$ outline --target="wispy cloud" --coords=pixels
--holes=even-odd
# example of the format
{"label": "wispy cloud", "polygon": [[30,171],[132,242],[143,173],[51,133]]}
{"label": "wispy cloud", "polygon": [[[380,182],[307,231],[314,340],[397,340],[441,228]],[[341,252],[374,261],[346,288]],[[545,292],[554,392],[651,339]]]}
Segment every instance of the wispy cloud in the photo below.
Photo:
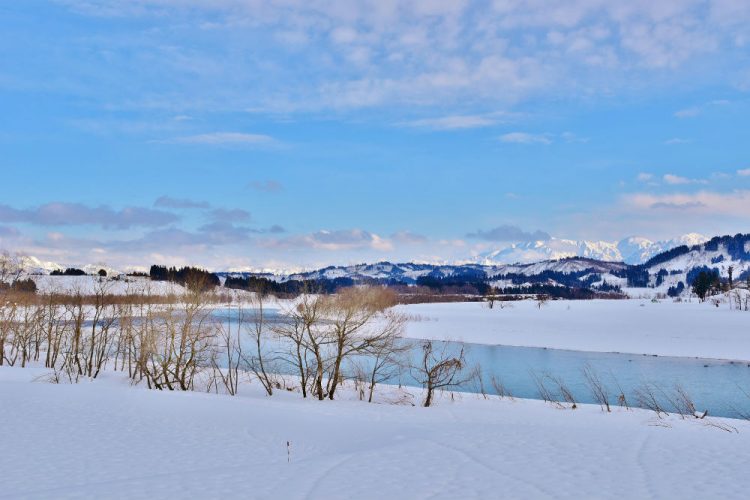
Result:
{"label": "wispy cloud", "polygon": [[642,172],[643,173],[639,173],[636,177],[637,182],[648,182],[653,180],[654,179],[654,175],[650,173]]}
{"label": "wispy cloud", "polygon": [[498,123],[498,119],[485,115],[453,115],[434,118],[427,118],[399,123],[404,126],[419,128],[426,128],[436,130],[445,130],[468,129],[492,126]]}
{"label": "wispy cloud", "polygon": [[215,221],[224,223],[237,222],[248,222],[252,220],[251,212],[241,209],[228,209],[218,208],[212,210],[208,213],[209,217]]}
{"label": "wispy cloud", "polygon": [[270,180],[260,181],[256,180],[252,181],[248,184],[248,188],[258,192],[271,193],[277,193],[283,191],[283,185],[278,181],[274,180]]}
{"label": "wispy cloud", "polygon": [[691,142],[690,140],[681,138],[677,138],[675,137],[676,138],[671,138],[665,141],[664,142],[665,145],[676,145],[687,144]]}
{"label": "wispy cloud", "polygon": [[185,198],[176,198],[164,195],[155,200],[154,205],[156,207],[179,209],[202,209],[209,208],[210,204],[205,201],[193,200]]}
{"label": "wispy cloud", "polygon": [[710,191],[702,191],[695,193],[658,194],[644,193],[629,194],[624,197],[625,206],[632,210],[645,211],[651,211],[655,210],[689,212],[704,215],[721,215],[737,217],[745,213],[750,205],[750,191],[744,190],[738,190],[726,193]]}
{"label": "wispy cloud", "polygon": [[501,135],[499,138],[501,142],[509,143],[530,145],[533,144],[539,144],[548,145],[552,143],[551,138],[546,134],[534,134],[523,132],[511,132]]}
{"label": "wispy cloud", "polygon": [[[140,71],[148,82],[159,76],[164,89],[149,95],[131,78],[113,94],[123,100],[173,108],[197,107],[246,109],[255,108],[280,111],[400,105],[459,104],[469,102],[517,102],[543,92],[550,95],[611,92],[613,86],[629,87],[633,81],[663,81],[654,69],[691,68],[690,62],[706,55],[730,51],[746,34],[744,29],[750,17],[735,1],[610,2],[584,1],[562,3],[506,1],[502,2],[279,2],[223,1],[214,2],[59,0],[77,13],[88,16],[154,18],[171,28],[149,31],[145,42],[122,51],[117,41],[96,38],[106,52],[119,72],[111,80]],[[223,38],[227,48],[208,55],[190,35],[218,30],[233,35]],[[249,41],[264,37],[264,50],[249,58],[244,50]],[[739,63],[736,70],[718,73],[713,77],[727,82],[745,69]],[[105,78],[77,83],[106,90]],[[146,55],[152,64],[143,66]]]}
{"label": "wispy cloud", "polygon": [[671,185],[699,184],[706,184],[709,182],[704,179],[694,179],[681,176],[673,174],[666,174],[662,177],[665,183]]}
{"label": "wispy cloud", "polygon": [[516,242],[537,241],[541,240],[545,241],[550,239],[550,235],[546,232],[538,230],[531,232],[524,231],[520,227],[512,225],[503,225],[487,230],[479,230],[466,234],[467,238],[479,239],[487,241],[508,242]]}
{"label": "wispy cloud", "polygon": [[170,138],[153,142],[168,144],[184,144],[207,145],[221,146],[222,145],[239,145],[254,146],[271,145],[277,143],[270,135],[235,132],[215,132],[211,133],[183,136]]}
{"label": "wispy cloud", "polygon": [[391,241],[376,234],[368,231],[357,229],[349,229],[345,230],[323,230],[304,235],[291,236],[287,238],[265,241],[267,247],[291,249],[296,248],[308,248],[331,251],[371,249],[378,250],[393,250],[393,245]]}
{"label": "wispy cloud", "polygon": [[698,107],[692,107],[679,110],[674,113],[674,116],[678,118],[690,118],[698,116],[702,112],[702,108]]}
{"label": "wispy cloud", "polygon": [[402,244],[418,244],[425,243],[429,240],[426,236],[409,231],[404,230],[395,233],[390,236],[390,239],[397,243]]}
{"label": "wispy cloud", "polygon": [[710,108],[720,106],[725,106],[731,104],[731,101],[724,99],[716,99],[707,102],[703,104],[682,109],[674,113],[674,116],[678,118],[691,118],[699,116],[705,112],[710,110]]}
{"label": "wispy cloud", "polygon": [[746,177],[749,176],[750,176],[750,168],[745,168],[747,169],[740,169],[736,171],[737,175]]}
{"label": "wispy cloud", "polygon": [[179,217],[172,213],[164,211],[140,207],[128,207],[118,210],[105,206],[90,207],[79,203],[54,202],[27,209],[18,209],[5,205],[0,205],[0,221],[49,226],[93,225],[108,229],[127,229],[133,227],[157,227],[166,225],[177,221]]}

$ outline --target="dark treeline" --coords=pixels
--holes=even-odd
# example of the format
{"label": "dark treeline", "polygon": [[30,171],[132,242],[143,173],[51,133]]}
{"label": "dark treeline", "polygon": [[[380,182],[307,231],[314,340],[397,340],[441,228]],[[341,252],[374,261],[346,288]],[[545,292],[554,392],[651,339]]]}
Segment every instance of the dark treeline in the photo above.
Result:
{"label": "dark treeline", "polygon": [[209,272],[203,269],[192,267],[184,267],[180,268],[152,265],[150,269],[149,278],[154,281],[166,281],[176,283],[191,288],[197,288],[203,290],[209,290],[220,285],[220,281],[217,275]]}
{"label": "dark treeline", "polygon": [[264,277],[252,276],[239,277],[235,276],[227,276],[224,285],[226,288],[250,291],[282,297],[294,297],[306,292],[329,294],[334,293],[343,288],[354,286],[355,282],[350,278],[340,278],[320,280],[291,280],[279,282]]}
{"label": "dark treeline", "polygon": [[750,234],[737,234],[733,236],[724,236],[714,237],[705,244],[705,249],[708,251],[717,251],[720,245],[724,246],[725,249],[729,256],[734,260],[750,260],[750,253],[746,250],[748,241],[750,243]]}
{"label": "dark treeline", "polygon": [[429,275],[420,277],[416,281],[417,286],[422,286],[444,293],[451,294],[484,295],[488,293],[490,287],[485,279],[478,279],[474,277],[465,277],[455,276],[439,277]]}
{"label": "dark treeline", "polygon": [[601,295],[590,289],[584,288],[575,288],[571,287],[546,284],[533,284],[529,286],[507,287],[498,290],[501,294],[512,295],[526,295],[545,296],[550,298],[569,299],[592,299],[599,296],[610,298],[615,298],[619,296],[618,294],[607,294]]}
{"label": "dark treeline", "polygon": [[49,275],[56,276],[84,276],[88,274],[84,271],[76,268],[68,268],[64,270],[53,270]]}

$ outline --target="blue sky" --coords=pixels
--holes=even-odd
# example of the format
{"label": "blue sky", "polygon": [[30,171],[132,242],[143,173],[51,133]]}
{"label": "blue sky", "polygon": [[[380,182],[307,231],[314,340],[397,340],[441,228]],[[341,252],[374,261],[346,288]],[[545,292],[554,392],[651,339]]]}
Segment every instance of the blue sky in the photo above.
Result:
{"label": "blue sky", "polygon": [[694,231],[710,235],[750,230],[750,4],[743,0],[630,1],[620,5],[605,0],[519,1],[334,2],[291,0],[130,0],[29,1],[0,3],[0,168],[3,188],[0,203],[0,247],[63,263],[105,263],[115,266],[146,266],[152,263],[196,264],[214,268],[292,268],[387,259],[445,261],[466,260],[480,252],[543,235],[577,239],[614,240],[635,234],[661,240]]}

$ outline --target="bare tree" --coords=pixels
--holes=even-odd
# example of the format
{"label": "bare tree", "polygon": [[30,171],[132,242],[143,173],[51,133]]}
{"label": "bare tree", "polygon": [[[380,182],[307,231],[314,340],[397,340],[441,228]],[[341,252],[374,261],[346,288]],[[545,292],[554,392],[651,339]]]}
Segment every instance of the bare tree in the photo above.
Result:
{"label": "bare tree", "polygon": [[280,353],[280,358],[284,361],[293,366],[300,378],[300,387],[303,398],[307,398],[307,387],[309,380],[311,367],[308,359],[307,336],[305,317],[298,308],[291,307],[282,312],[282,321],[273,325],[271,329],[277,338],[281,339],[285,348],[287,345],[289,349]]}
{"label": "bare tree", "polygon": [[311,393],[321,401],[326,397],[323,387],[323,381],[327,359],[326,352],[328,346],[332,341],[322,323],[323,311],[322,300],[321,296],[305,293],[299,299],[296,309],[304,334],[304,340],[302,344],[306,352],[311,353],[314,372],[310,375],[309,369],[307,378],[311,386]]}
{"label": "bare tree", "polygon": [[423,407],[428,407],[432,404],[435,390],[439,390],[457,387],[471,380],[471,375],[466,376],[464,372],[466,365],[464,347],[462,346],[457,351],[447,343],[442,343],[441,347],[436,349],[434,343],[428,340],[422,343],[422,355],[420,363],[412,368],[412,375],[416,381],[422,385],[426,391]]}
{"label": "bare tree", "polygon": [[550,299],[548,295],[544,294],[538,294],[536,298],[537,306],[540,310],[544,305],[545,307],[548,303]]}
{"label": "bare tree", "polygon": [[384,315],[383,321],[378,327],[382,330],[374,337],[374,341],[363,351],[373,359],[368,376],[368,402],[372,402],[376,384],[383,382],[389,379],[404,366],[404,355],[411,349],[410,345],[399,341],[407,320],[406,316],[389,310]]}
{"label": "bare tree", "polygon": [[146,380],[149,388],[173,390],[192,390],[197,373],[210,365],[211,353],[215,350],[216,326],[204,287],[193,285],[188,287],[177,304],[166,304],[156,311],[150,310],[139,335],[138,371]]}
{"label": "bare tree", "polygon": [[491,286],[489,286],[485,295],[485,300],[489,309],[493,309],[496,301],[498,299],[495,288]]}
{"label": "bare tree", "polygon": [[4,294],[0,294],[0,366],[9,362],[9,353],[5,351],[9,348],[13,338],[13,333],[15,329],[15,325],[18,305],[14,298]]}
{"label": "bare tree", "polygon": [[261,383],[268,396],[272,396],[275,383],[271,375],[266,366],[269,361],[269,354],[265,352],[266,327],[265,306],[265,294],[263,289],[259,288],[255,292],[253,303],[253,309],[250,314],[251,320],[251,326],[247,329],[255,347],[255,351],[252,355],[245,357],[247,365]]}
{"label": "bare tree", "polygon": [[323,310],[331,345],[333,349],[333,357],[327,387],[328,399],[334,399],[335,392],[341,377],[342,362],[349,356],[356,353],[363,353],[379,343],[387,342],[388,338],[393,335],[394,326],[390,324],[380,328],[377,321],[385,310],[395,304],[395,294],[390,290],[379,287],[352,287],[343,290],[334,296],[323,298]]}
{"label": "bare tree", "polygon": [[[237,395],[239,391],[240,374],[244,356],[242,344],[242,333],[244,318],[244,310],[241,303],[237,304],[237,321],[233,324],[232,319],[231,308],[226,322],[217,322],[216,331],[218,335],[218,344],[211,358],[213,373],[212,379],[207,389],[211,391],[211,382],[218,388],[218,382],[220,381],[226,393],[230,395]],[[224,363],[220,363],[219,358],[223,358]],[[223,364],[227,366],[219,366]]]}

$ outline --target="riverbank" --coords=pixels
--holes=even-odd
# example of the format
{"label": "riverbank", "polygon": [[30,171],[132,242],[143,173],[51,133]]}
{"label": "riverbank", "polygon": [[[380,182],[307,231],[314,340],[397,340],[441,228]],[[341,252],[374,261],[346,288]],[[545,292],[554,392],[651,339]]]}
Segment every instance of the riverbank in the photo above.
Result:
{"label": "riverbank", "polygon": [[627,353],[668,356],[710,358],[732,360],[750,360],[750,312],[731,310],[726,302],[717,307],[709,303],[663,301],[656,303],[646,300],[550,301],[540,307],[533,301],[522,301],[503,304],[503,309],[497,302],[492,310],[480,303],[451,303],[399,306],[399,310],[409,315],[412,320],[406,326],[406,337],[438,340],[453,340],[481,344],[532,347],[543,347],[578,351]]}

